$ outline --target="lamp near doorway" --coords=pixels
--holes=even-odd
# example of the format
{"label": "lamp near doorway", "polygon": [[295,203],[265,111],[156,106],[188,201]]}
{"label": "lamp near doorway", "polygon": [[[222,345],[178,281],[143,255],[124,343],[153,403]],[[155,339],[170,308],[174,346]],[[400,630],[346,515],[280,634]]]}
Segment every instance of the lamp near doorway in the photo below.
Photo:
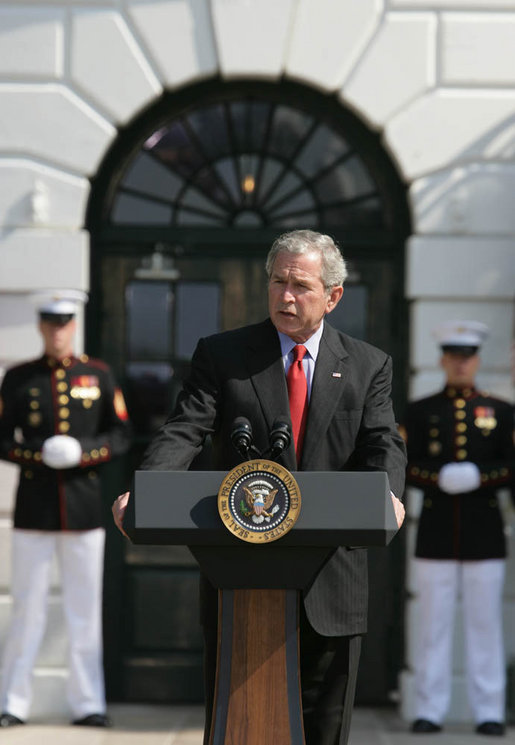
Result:
{"label": "lamp near doorway", "polygon": [[[159,243],[155,247],[153,253],[149,256],[143,257],[141,264],[134,272],[134,277],[138,279],[155,280],[162,280],[177,281],[180,277],[180,271],[175,267],[173,256],[165,255],[164,251],[166,248],[165,244]],[[178,253],[175,249],[174,253]]]}

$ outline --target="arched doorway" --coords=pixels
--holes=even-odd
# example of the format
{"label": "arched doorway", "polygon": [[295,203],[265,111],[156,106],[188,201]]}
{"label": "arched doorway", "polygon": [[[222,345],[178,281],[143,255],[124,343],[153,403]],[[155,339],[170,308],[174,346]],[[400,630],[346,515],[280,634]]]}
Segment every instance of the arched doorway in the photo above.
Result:
{"label": "arched doorway", "polygon": [[[109,360],[123,384],[137,436],[130,467],[136,467],[151,434],[168,413],[188,366],[198,336],[260,320],[266,315],[266,286],[263,264],[269,245],[280,232],[301,226],[329,233],[339,242],[351,270],[342,305],[331,316],[331,323],[392,353],[396,366],[394,399],[400,404],[405,388],[406,335],[403,307],[404,243],[410,229],[405,188],[377,136],[335,98],[293,82],[227,81],[216,79],[168,93],[120,132],[92,184],[87,223],[91,236],[91,301],[89,305],[87,349]],[[123,546],[113,532],[109,546],[106,582],[106,663],[109,696],[135,700],[192,700],[201,696],[201,641],[197,624],[196,569],[186,549]],[[390,549],[388,563],[382,554],[370,554],[371,586],[370,633],[364,650],[358,697],[363,701],[384,701],[401,660],[392,660],[392,650],[398,642],[401,617],[394,607],[402,585],[402,565]]]}

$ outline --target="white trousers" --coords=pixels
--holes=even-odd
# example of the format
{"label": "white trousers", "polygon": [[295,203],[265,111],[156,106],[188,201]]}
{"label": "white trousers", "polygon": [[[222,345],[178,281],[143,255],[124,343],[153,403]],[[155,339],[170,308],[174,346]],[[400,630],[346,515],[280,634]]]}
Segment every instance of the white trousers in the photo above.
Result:
{"label": "white trousers", "polygon": [[505,665],[502,620],[502,594],[506,561],[499,559],[461,562],[450,560],[415,559],[416,585],[419,595],[420,611],[417,635],[419,641],[415,653],[416,716],[441,724],[449,708],[452,676],[452,644],[456,599],[461,592],[463,612],[467,689],[469,701],[476,723],[487,721],[505,721]]}
{"label": "white trousers", "polygon": [[5,643],[0,700],[1,711],[6,711],[25,721],[28,717],[32,696],[32,672],[45,629],[47,617],[47,605],[52,559],[56,552],[60,568],[63,606],[69,642],[69,673],[67,687],[67,697],[73,719],[95,713],[104,713],[106,708],[104,690],[102,636],[102,589],[105,530],[101,529],[64,533],[14,529],[13,533],[12,556],[12,585],[13,609],[11,624]]}

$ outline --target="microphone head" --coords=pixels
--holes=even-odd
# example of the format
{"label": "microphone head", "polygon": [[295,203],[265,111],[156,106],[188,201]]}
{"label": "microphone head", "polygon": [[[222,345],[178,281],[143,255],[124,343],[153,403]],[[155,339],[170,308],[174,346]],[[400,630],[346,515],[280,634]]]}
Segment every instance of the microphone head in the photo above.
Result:
{"label": "microphone head", "polygon": [[247,451],[252,446],[252,428],[249,420],[245,417],[237,417],[233,422],[230,437],[232,444],[240,454],[244,451]]}
{"label": "microphone head", "polygon": [[273,449],[279,452],[288,448],[291,441],[291,428],[286,417],[282,416],[277,418],[274,420],[270,434],[270,442]]}

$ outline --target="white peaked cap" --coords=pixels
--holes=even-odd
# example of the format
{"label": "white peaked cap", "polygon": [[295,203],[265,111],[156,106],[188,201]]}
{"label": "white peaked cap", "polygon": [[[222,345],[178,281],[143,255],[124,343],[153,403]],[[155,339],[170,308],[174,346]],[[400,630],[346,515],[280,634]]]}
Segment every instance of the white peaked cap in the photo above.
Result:
{"label": "white peaked cap", "polygon": [[88,299],[87,293],[79,290],[64,289],[62,290],[49,290],[36,293],[31,297],[37,308],[39,313],[62,315],[69,314],[75,315],[80,305],[86,303]]}
{"label": "white peaked cap", "polygon": [[480,347],[489,334],[489,328],[481,322],[465,320],[451,320],[442,323],[432,331],[440,346],[467,347]]}

